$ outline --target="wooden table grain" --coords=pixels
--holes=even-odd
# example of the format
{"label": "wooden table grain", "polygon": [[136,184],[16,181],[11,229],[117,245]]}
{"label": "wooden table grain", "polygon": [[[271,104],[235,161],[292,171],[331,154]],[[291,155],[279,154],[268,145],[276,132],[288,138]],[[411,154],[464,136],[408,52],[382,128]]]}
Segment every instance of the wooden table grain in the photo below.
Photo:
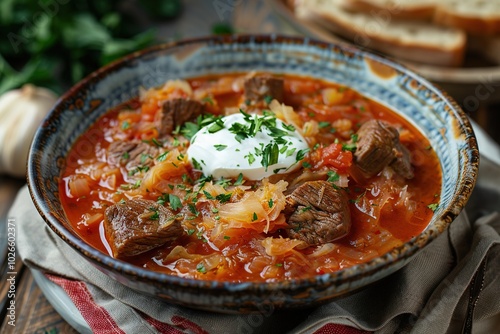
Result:
{"label": "wooden table grain", "polygon": [[[17,333],[48,333],[46,334],[66,333],[70,334],[77,333],[55,310],[40,290],[33,278],[29,269],[24,265],[19,257],[16,258],[14,268],[8,268],[7,263],[7,253],[4,248],[1,252],[3,257],[1,260],[0,310],[0,333],[4,334]],[[7,226],[8,218],[7,213],[19,189],[25,184],[24,180],[13,179],[6,176],[0,176],[0,219],[1,237],[7,239]],[[15,311],[10,311],[8,308],[11,304],[12,299],[15,303]],[[9,280],[15,278],[14,290],[11,290],[11,285]],[[14,291],[15,295],[14,299],[9,297],[9,290]],[[15,323],[13,320],[12,316],[15,316]]]}

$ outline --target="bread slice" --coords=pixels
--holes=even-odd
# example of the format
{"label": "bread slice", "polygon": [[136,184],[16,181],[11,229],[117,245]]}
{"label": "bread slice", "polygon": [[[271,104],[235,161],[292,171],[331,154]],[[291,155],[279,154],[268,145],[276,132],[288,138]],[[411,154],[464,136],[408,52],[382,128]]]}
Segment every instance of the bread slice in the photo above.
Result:
{"label": "bread slice", "polygon": [[402,20],[397,20],[389,16],[380,16],[376,13],[351,12],[342,7],[343,0],[301,0],[296,2],[296,15],[300,19],[319,24],[339,35],[349,39],[359,45],[383,52],[394,57],[415,62],[441,66],[460,66],[463,62],[465,50],[466,36],[461,30],[433,25],[426,22]]}
{"label": "bread slice", "polygon": [[439,24],[464,30],[469,34],[478,35],[496,35],[500,34],[500,0],[445,0],[439,3],[436,8],[434,16],[434,22]]}
{"label": "bread slice", "polygon": [[481,35],[491,35],[500,34],[500,0],[341,0],[341,6],[347,10],[368,13],[381,12],[383,11],[395,18],[407,18],[413,20],[431,20],[437,24],[461,29],[470,34]]}
{"label": "bread slice", "polygon": [[414,20],[431,20],[434,15],[437,0],[344,0],[340,3],[342,7],[350,11],[359,11],[367,13],[381,12],[382,11],[387,12],[393,18],[406,18]]}

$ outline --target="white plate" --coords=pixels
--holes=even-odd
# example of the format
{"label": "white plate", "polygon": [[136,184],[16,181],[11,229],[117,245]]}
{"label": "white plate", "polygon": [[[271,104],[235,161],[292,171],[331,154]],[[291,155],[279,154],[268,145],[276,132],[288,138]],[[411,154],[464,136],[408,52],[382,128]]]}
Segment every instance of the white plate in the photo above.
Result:
{"label": "white plate", "polygon": [[30,270],[35,281],[47,300],[65,321],[77,331],[82,334],[92,334],[92,331],[83,317],[70,298],[62,288],[47,278],[44,274],[37,270],[31,269]]}

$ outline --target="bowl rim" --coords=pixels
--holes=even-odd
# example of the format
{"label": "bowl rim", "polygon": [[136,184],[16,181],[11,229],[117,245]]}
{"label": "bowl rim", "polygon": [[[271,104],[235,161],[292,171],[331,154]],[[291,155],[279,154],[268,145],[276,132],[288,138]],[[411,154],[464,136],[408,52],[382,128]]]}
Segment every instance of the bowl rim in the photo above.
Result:
{"label": "bowl rim", "polygon": [[42,123],[50,122],[57,108],[72,96],[104,76],[126,66],[136,60],[166,50],[186,45],[214,43],[225,44],[236,43],[285,44],[307,45],[318,48],[334,48],[360,56],[388,66],[406,75],[437,95],[441,100],[445,101],[455,115],[461,130],[468,135],[466,139],[468,149],[459,151],[462,161],[458,176],[460,181],[448,208],[442,212],[435,222],[441,224],[441,230],[427,229],[402,245],[372,260],[334,272],[305,278],[267,282],[254,281],[236,282],[191,279],[148,270],[114,258],[94,248],[65,226],[49,209],[41,189],[45,184],[36,165],[38,154],[34,154],[44,135],[42,126],[38,128],[31,145],[27,165],[27,182],[31,198],[38,212],[48,226],[69,245],[85,258],[109,271],[122,275],[138,277],[147,283],[165,283],[197,289],[207,287],[232,291],[250,291],[269,292],[288,289],[293,290],[311,286],[311,283],[326,286],[342,283],[354,282],[366,276],[374,275],[377,271],[398,265],[413,257],[418,250],[428,245],[449,226],[454,219],[460,214],[471,194],[477,179],[479,163],[479,153],[476,139],[470,122],[465,113],[453,99],[436,85],[392,59],[349,45],[328,42],[306,37],[277,34],[236,34],[219,36],[206,36],[159,44],[124,56],[92,72],[65,92],[57,101]]}

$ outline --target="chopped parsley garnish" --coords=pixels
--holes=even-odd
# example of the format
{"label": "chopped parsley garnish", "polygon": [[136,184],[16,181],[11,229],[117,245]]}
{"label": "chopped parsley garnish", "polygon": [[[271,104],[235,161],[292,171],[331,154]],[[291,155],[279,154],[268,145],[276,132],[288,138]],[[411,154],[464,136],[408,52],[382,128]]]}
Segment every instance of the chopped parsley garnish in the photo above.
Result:
{"label": "chopped parsley garnish", "polygon": [[187,232],[188,235],[191,235],[195,233],[195,229],[188,229]]}
{"label": "chopped parsley garnish", "polygon": [[430,205],[426,206],[434,212],[438,209],[439,205],[438,203],[431,203],[433,204],[428,204]]}
{"label": "chopped parsley garnish", "polygon": [[208,96],[206,97],[205,97],[201,100],[204,102],[206,102],[210,104],[210,105],[214,105],[214,102],[212,98]]}
{"label": "chopped parsley garnish", "polygon": [[305,149],[303,149],[298,151],[296,156],[296,160],[299,161],[303,159],[304,159],[305,156],[309,151],[311,149],[307,148]]}
{"label": "chopped parsley garnish", "polygon": [[197,216],[199,215],[199,212],[196,207],[193,203],[189,203],[188,206],[189,211],[194,215]]}
{"label": "chopped parsley garnish", "polygon": [[214,147],[215,147],[217,151],[221,151],[225,149],[226,147],[227,149],[227,145],[219,144],[215,144]]}
{"label": "chopped parsley garnish", "polygon": [[192,122],[185,122],[182,127],[180,132],[189,140],[191,140],[194,135],[198,132],[200,128],[199,125]]}
{"label": "chopped parsley garnish", "polygon": [[232,193],[228,193],[226,194],[220,194],[216,196],[216,199],[221,203],[225,203],[229,201],[231,199]]}
{"label": "chopped parsley garnish", "polygon": [[268,166],[276,164],[278,161],[279,153],[279,149],[277,144],[275,143],[270,143],[265,146],[265,147],[262,153],[262,157],[261,162],[262,166],[265,167],[266,172],[268,167]]}
{"label": "chopped parsley garnish", "polygon": [[306,212],[312,209],[312,207],[311,206],[307,206],[303,208],[302,207],[301,212]]}
{"label": "chopped parsley garnish", "polygon": [[162,147],[163,145],[163,143],[162,143],[155,138],[151,139],[151,141],[154,145],[158,147]]}
{"label": "chopped parsley garnish", "polygon": [[192,162],[194,169],[199,170],[203,169],[201,168],[201,164],[194,158],[192,158]]}
{"label": "chopped parsley garnish", "polygon": [[172,210],[177,210],[181,208],[182,208],[182,203],[179,197],[173,194],[169,194],[168,197],[169,203]]}
{"label": "chopped parsley garnish", "polygon": [[326,180],[333,183],[339,180],[340,178],[339,174],[337,172],[330,170],[327,173],[328,179]]}
{"label": "chopped parsley garnish", "polygon": [[273,201],[273,200],[271,197],[268,201],[268,204],[269,208],[272,208],[274,204]]}
{"label": "chopped parsley garnish", "polygon": [[127,121],[123,121],[121,128],[124,130],[126,130],[130,128],[130,123]]}
{"label": "chopped parsley garnish", "polygon": [[199,262],[201,263],[198,263],[196,267],[197,271],[203,274],[205,274],[207,271],[203,263]]}
{"label": "chopped parsley garnish", "polygon": [[207,199],[212,200],[216,198],[212,196],[208,191],[204,190],[203,191],[203,192]]}
{"label": "chopped parsley garnish", "polygon": [[284,122],[283,126],[287,131],[291,132],[295,131],[295,126],[294,126],[291,124],[285,124]]}
{"label": "chopped parsley garnish", "polygon": [[310,168],[312,167],[310,163],[306,161],[305,160],[302,164],[302,167],[305,168]]}
{"label": "chopped parsley garnish", "polygon": [[219,131],[224,128],[224,124],[221,118],[217,118],[212,125],[209,126],[207,130],[208,130],[209,133],[214,133]]}
{"label": "chopped parsley garnish", "polygon": [[319,128],[325,128],[330,126],[330,122],[322,121],[318,123]]}
{"label": "chopped parsley garnish", "polygon": [[287,157],[288,157],[292,155],[293,155],[296,150],[296,148],[292,148],[288,150],[287,149],[286,156]]}
{"label": "chopped parsley garnish", "polygon": [[224,189],[227,188],[230,184],[231,186],[231,181],[230,179],[226,179],[222,178],[216,181],[217,186],[218,185],[221,185]]}
{"label": "chopped parsley garnish", "polygon": [[130,158],[130,156],[128,151],[126,151],[122,154],[122,158],[126,160]]}
{"label": "chopped parsley garnish", "polygon": [[257,220],[258,218],[257,214],[256,213],[255,211],[252,216],[252,222]]}
{"label": "chopped parsley garnish", "polygon": [[226,240],[230,240],[230,236],[225,235],[223,238]]}
{"label": "chopped parsley garnish", "polygon": [[157,209],[153,207],[152,207],[148,209],[154,213],[148,218],[151,220],[158,220],[159,218],[159,213]]}
{"label": "chopped parsley garnish", "polygon": [[156,159],[157,161],[161,162],[165,161],[167,156],[169,152],[170,151],[165,151],[165,152],[159,155]]}
{"label": "chopped parsley garnish", "polygon": [[241,173],[240,172],[237,179],[233,184],[236,186],[242,185],[244,183],[243,174]]}
{"label": "chopped parsley garnish", "polygon": [[356,144],[352,143],[348,143],[346,144],[342,144],[342,150],[345,151],[355,152],[357,148]]}
{"label": "chopped parsley garnish", "polygon": [[269,95],[265,95],[263,99],[266,104],[270,104],[272,102],[273,98],[273,97]]}
{"label": "chopped parsley garnish", "polygon": [[141,154],[140,163],[143,164],[149,159],[152,159],[152,156],[148,154],[142,153]]}
{"label": "chopped parsley garnish", "polygon": [[251,153],[250,153],[247,155],[243,157],[246,158],[248,161],[249,165],[252,165],[253,162],[255,162],[255,156]]}

